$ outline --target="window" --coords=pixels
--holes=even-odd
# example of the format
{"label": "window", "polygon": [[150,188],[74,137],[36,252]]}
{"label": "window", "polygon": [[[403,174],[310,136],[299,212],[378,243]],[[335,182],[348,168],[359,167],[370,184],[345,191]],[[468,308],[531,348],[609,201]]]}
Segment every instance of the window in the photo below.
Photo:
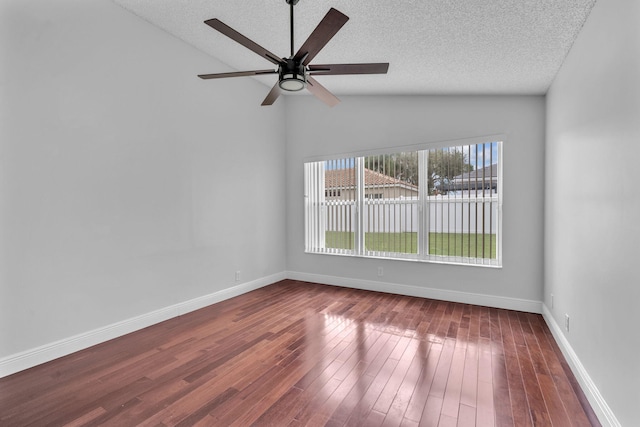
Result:
{"label": "window", "polygon": [[383,194],[381,193],[368,193],[370,194],[365,194],[365,198],[368,199],[381,199],[383,198]]}
{"label": "window", "polygon": [[501,266],[502,181],[501,142],[478,143],[319,161],[305,163],[305,251],[311,253],[318,253],[480,265]]}

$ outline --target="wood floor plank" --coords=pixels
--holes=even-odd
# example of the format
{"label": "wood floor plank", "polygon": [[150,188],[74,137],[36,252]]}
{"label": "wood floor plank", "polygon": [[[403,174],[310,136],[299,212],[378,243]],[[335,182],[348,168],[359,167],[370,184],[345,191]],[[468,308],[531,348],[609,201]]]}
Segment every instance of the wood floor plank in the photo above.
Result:
{"label": "wood floor plank", "polygon": [[457,420],[457,427],[476,427],[476,408],[463,404],[460,405],[459,414]]}
{"label": "wood floor plank", "polygon": [[422,416],[423,411],[430,393],[431,388],[442,350],[444,344],[427,342],[429,343],[423,343],[425,355],[421,355],[424,365],[418,383],[409,403],[406,411],[404,417],[413,421],[419,422]]}
{"label": "wood floor plank", "polygon": [[493,402],[493,396],[492,383],[485,381],[478,381],[478,397],[476,411],[476,422],[478,426],[493,426],[496,424],[495,419],[495,410]]}
{"label": "wood floor plank", "polygon": [[413,340],[409,348],[412,350],[406,355],[412,358],[411,363],[394,397],[389,409],[387,410],[383,426],[400,426],[406,418],[404,417],[405,413],[420,379],[425,363],[425,359],[420,348],[425,344],[421,341]]}
{"label": "wood floor plank", "polygon": [[429,395],[440,398],[444,398],[445,391],[446,389],[455,348],[455,340],[447,339],[444,343],[430,390]]}
{"label": "wood floor plank", "polygon": [[405,420],[404,418],[400,427],[419,427],[419,423],[405,418]]}
{"label": "wood floor plank", "polygon": [[477,402],[478,363],[478,348],[476,343],[469,343],[466,348],[461,388],[460,403],[469,407],[476,408]]}
{"label": "wood floor plank", "polygon": [[106,413],[106,409],[99,407],[92,411],[88,412],[72,421],[67,423],[66,427],[77,427],[85,425],[93,421],[97,418]]}
{"label": "wood floor plank", "polygon": [[444,396],[442,411],[442,414],[453,418],[457,418],[461,401],[462,387],[466,350],[466,346],[456,346],[453,353],[451,365]]}
{"label": "wood floor plank", "polygon": [[421,416],[420,421],[420,426],[425,427],[430,427],[437,426],[439,422],[441,415],[441,411],[443,400],[442,398],[434,395],[429,395]]}
{"label": "wood floor plank", "polygon": [[553,379],[554,384],[558,390],[560,396],[567,413],[571,415],[573,425],[578,426],[599,426],[600,424],[582,391],[579,387],[560,351],[548,330],[541,327],[541,349],[545,354],[545,358]]}
{"label": "wood floor plank", "polygon": [[540,315],[289,280],[285,280],[1,379],[0,384],[0,425],[10,427],[33,425],[196,426],[225,425],[290,426],[426,426],[555,425],[600,426],[561,352]]}
{"label": "wood floor plank", "polygon": [[511,326],[509,311],[501,311],[500,316],[500,321],[502,333],[504,350],[505,354],[504,361],[507,374],[507,379],[511,405],[511,411],[514,424],[520,426],[530,426],[532,422],[528,403],[525,391],[516,349],[516,344]]}
{"label": "wood floor plank", "polygon": [[373,410],[385,414],[387,414],[413,359],[418,342],[404,336],[394,351],[389,357],[389,359],[394,359],[395,350],[399,349],[402,353],[398,359],[398,362],[395,368],[380,394],[374,405]]}
{"label": "wood floor plank", "polygon": [[[253,381],[242,383],[234,383],[230,386],[240,391],[232,398],[215,407],[210,409],[210,415],[220,418],[226,415],[229,419],[234,417],[227,414],[235,407],[238,413],[242,412],[243,407],[246,402],[259,400],[265,392],[269,392],[273,396],[282,394],[293,385],[299,376],[299,371],[296,371],[297,364],[289,366],[293,369],[284,368],[278,365],[270,366],[266,365],[267,370],[261,369],[256,371],[260,374],[253,375]],[[224,385],[230,385],[226,381]]]}
{"label": "wood floor plank", "polygon": [[499,426],[508,426],[513,425],[513,420],[508,381],[508,374],[506,366],[505,357],[504,339],[508,336],[508,331],[503,331],[500,321],[500,314],[502,310],[496,309],[490,309],[489,313],[491,340],[491,354],[493,401],[496,423]]}
{"label": "wood floor plank", "polygon": [[371,355],[366,359],[367,365],[364,372],[360,376],[357,382],[332,415],[331,421],[338,425],[344,425],[363,399],[368,388],[375,378],[374,372],[377,373],[376,366],[382,366],[381,363],[387,359],[387,354],[384,349],[390,347],[386,345],[390,338],[390,334],[380,334],[378,338],[371,348]]}
{"label": "wood floor plank", "polygon": [[[335,360],[330,364],[317,364],[311,369],[305,372],[301,370],[298,381],[297,380],[293,386],[294,391],[290,389],[284,394],[269,408],[260,416],[259,420],[268,420],[278,416],[283,417],[276,414],[288,413],[292,418],[305,409],[309,403],[313,403],[314,399],[318,393],[325,393],[335,384],[339,384],[340,380],[334,379],[332,383],[327,386],[328,379],[330,379],[338,372],[345,362]],[[334,327],[334,332],[340,332],[333,335],[321,352],[328,354],[337,347],[336,342],[338,341],[342,342],[344,337],[348,337],[349,333],[344,328]],[[293,392],[297,397],[292,403],[288,400]],[[304,361],[299,367],[304,368]],[[322,370],[318,369],[321,367],[325,368]],[[324,389],[325,386],[330,388]]]}
{"label": "wood floor plank", "polygon": [[527,396],[531,418],[534,425],[551,425],[551,421],[549,415],[534,369],[532,360],[527,347],[517,347],[518,359],[522,374],[524,389]]}
{"label": "wood floor plank", "polygon": [[[399,361],[391,359],[386,359],[383,365],[373,377],[370,384],[362,398],[354,408],[349,417],[346,424],[353,424],[357,425],[360,421],[367,418],[379,396],[396,366]],[[383,418],[380,422],[384,421],[384,416]]]}

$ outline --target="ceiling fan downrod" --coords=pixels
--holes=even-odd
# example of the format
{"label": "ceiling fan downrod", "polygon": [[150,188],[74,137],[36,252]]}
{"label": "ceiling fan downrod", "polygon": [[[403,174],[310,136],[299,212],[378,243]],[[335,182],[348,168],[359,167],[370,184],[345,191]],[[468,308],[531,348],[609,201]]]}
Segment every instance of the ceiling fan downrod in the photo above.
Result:
{"label": "ceiling fan downrod", "polygon": [[290,5],[290,51],[291,53],[289,58],[282,58],[285,62],[279,65],[278,74],[279,72],[279,87],[284,90],[289,91],[298,91],[304,89],[306,86],[306,70],[304,65],[302,65],[302,61],[294,61],[294,7],[298,2],[300,0],[286,0],[286,3]]}
{"label": "ceiling fan downrod", "polygon": [[286,1],[290,6],[290,45],[291,59],[294,55],[294,7],[297,3],[300,0],[286,0]]}

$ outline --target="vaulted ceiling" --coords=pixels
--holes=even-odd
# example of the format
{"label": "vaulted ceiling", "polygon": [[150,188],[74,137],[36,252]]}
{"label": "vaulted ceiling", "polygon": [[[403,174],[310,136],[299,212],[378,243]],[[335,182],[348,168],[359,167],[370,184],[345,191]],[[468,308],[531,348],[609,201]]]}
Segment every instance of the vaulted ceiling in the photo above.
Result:
{"label": "vaulted ceiling", "polygon": [[[346,24],[315,58],[313,63],[390,62],[388,75],[369,75],[323,76],[316,79],[336,94],[545,94],[596,0],[328,0],[300,0],[295,7],[295,47],[296,51],[332,6],[351,18]],[[272,52],[286,58],[290,53],[289,5],[283,0],[252,0],[232,1],[210,0],[112,0],[117,4],[223,62],[228,66],[222,67],[213,60],[211,68],[193,70],[193,79],[197,74],[276,68],[271,63],[204,24],[207,19],[216,18]],[[271,75],[255,77],[269,87],[275,83],[276,76]],[[225,80],[202,81],[210,85],[225,85]],[[162,46],[150,46],[149,49],[162,49]]]}

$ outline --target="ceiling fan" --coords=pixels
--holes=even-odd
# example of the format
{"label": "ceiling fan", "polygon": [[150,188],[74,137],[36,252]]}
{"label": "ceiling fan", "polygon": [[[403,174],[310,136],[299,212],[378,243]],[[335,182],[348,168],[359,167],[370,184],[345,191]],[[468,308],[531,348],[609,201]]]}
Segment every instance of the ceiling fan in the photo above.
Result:
{"label": "ceiling fan", "polygon": [[211,79],[272,74],[278,74],[278,81],[273,87],[261,105],[272,105],[281,94],[281,90],[293,92],[302,90],[306,87],[312,94],[331,107],[340,102],[338,98],[319,83],[311,76],[328,75],[367,74],[387,74],[389,63],[326,64],[322,65],[311,65],[310,62],[329,41],[343,26],[349,18],[332,7],[297,52],[294,55],[294,16],[293,9],[299,0],[285,0],[290,6],[290,37],[291,55],[287,58],[280,58],[266,49],[241,34],[217,19],[206,20],[206,24],[261,56],[278,66],[276,70],[270,69],[197,75],[203,79]]}

